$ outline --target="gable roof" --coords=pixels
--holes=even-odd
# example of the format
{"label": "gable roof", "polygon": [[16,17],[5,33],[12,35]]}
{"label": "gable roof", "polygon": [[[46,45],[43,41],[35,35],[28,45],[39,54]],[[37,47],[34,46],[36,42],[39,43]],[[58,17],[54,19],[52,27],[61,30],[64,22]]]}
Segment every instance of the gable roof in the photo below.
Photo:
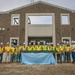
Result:
{"label": "gable roof", "polygon": [[48,5],[62,9],[73,12],[75,12],[75,10],[74,10],[67,8],[63,7],[53,4],[47,2],[41,1],[36,1],[38,2],[33,2],[33,3],[22,6],[14,9],[3,12],[0,12],[0,15],[2,13],[4,13],[2,14],[7,13],[17,10],[30,6],[32,6],[32,5],[40,3]]}

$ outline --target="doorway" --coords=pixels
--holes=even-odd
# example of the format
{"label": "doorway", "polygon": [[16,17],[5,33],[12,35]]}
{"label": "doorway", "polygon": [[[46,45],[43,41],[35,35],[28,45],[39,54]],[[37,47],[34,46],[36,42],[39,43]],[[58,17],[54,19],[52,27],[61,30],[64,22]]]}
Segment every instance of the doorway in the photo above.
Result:
{"label": "doorway", "polygon": [[30,42],[32,46],[34,42],[37,46],[37,42],[39,41],[41,46],[42,44],[43,46],[44,41],[46,43],[54,42],[52,40],[52,37],[28,37],[28,44]]}

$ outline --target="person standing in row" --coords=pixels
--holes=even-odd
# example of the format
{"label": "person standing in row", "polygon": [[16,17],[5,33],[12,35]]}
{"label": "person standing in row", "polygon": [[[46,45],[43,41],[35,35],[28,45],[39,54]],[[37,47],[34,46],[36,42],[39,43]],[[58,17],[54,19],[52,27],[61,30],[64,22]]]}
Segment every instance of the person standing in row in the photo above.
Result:
{"label": "person standing in row", "polygon": [[75,65],[75,41],[72,41],[71,49],[73,62]]}
{"label": "person standing in row", "polygon": [[63,55],[64,62],[65,64],[66,60],[65,51],[65,49],[63,41],[60,45],[60,53],[61,51],[60,56],[60,63],[62,63],[62,57]]}
{"label": "person standing in row", "polygon": [[36,51],[36,45],[37,44],[33,43],[32,50],[35,51]]}
{"label": "person standing in row", "polygon": [[69,64],[71,62],[70,51],[71,53],[69,42],[67,42],[65,53],[66,55],[66,59]]}
{"label": "person standing in row", "polygon": [[7,42],[7,46],[6,44],[5,49],[3,53],[3,58],[2,62],[6,62],[9,63],[10,61],[11,53],[10,55],[11,48],[9,42]]}
{"label": "person standing in row", "polygon": [[28,48],[27,46],[28,51],[32,51],[33,47],[32,49],[32,46],[30,42]]}
{"label": "person standing in row", "polygon": [[60,60],[60,44],[58,42],[56,47],[57,55],[57,61],[59,64]]}
{"label": "person standing in row", "polygon": [[11,45],[11,49],[10,53],[11,55],[10,62],[13,62],[14,60],[14,53],[15,49],[13,44]]}
{"label": "person standing in row", "polygon": [[22,47],[21,45],[21,49],[22,51],[26,51],[26,49],[25,42],[24,42]]}
{"label": "person standing in row", "polygon": [[3,48],[3,43],[0,43],[0,64],[2,61],[3,54],[4,46]]}
{"label": "person standing in row", "polygon": [[15,48],[14,55],[14,60],[15,62],[19,62],[21,57],[19,59],[20,52],[18,44]]}
{"label": "person standing in row", "polygon": [[52,51],[52,48],[51,43],[47,43],[47,47],[48,51]]}
{"label": "person standing in row", "polygon": [[40,47],[40,42],[37,42],[36,51],[41,51],[42,49],[41,45]]}
{"label": "person standing in row", "polygon": [[47,47],[46,43],[44,41],[42,48],[43,51],[47,51],[48,50]]}

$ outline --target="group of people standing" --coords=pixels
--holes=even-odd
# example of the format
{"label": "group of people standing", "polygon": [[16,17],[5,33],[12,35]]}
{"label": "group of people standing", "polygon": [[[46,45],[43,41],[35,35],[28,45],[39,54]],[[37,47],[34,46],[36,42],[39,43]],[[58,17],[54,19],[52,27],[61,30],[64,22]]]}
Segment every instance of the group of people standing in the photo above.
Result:
{"label": "group of people standing", "polygon": [[75,62],[75,43],[73,40],[70,46],[69,41],[68,43],[66,42],[57,43],[57,45],[55,46],[53,46],[53,43],[45,43],[44,41],[43,45],[40,45],[40,42],[37,42],[37,46],[34,42],[33,44],[33,46],[30,42],[27,48],[25,45],[25,44],[24,42],[22,46],[18,45],[14,46],[15,45],[11,45],[11,47],[9,42],[8,41],[5,47],[2,42],[1,44],[0,42],[0,62],[6,63],[7,61],[7,63],[14,62],[20,62],[21,56],[21,52],[24,51],[22,52],[27,51],[49,51],[50,52],[51,50],[51,54],[52,52],[55,59],[56,59],[57,56],[57,62],[61,62],[59,63],[66,62],[72,62],[71,59],[72,58],[74,64]]}

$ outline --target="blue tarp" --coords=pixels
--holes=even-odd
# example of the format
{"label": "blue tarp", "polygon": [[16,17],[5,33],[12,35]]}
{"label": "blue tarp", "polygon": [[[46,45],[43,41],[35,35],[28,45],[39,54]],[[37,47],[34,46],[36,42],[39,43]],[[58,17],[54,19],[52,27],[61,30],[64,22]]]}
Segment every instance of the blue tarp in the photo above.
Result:
{"label": "blue tarp", "polygon": [[21,53],[21,63],[24,64],[57,64],[57,63],[52,53]]}

